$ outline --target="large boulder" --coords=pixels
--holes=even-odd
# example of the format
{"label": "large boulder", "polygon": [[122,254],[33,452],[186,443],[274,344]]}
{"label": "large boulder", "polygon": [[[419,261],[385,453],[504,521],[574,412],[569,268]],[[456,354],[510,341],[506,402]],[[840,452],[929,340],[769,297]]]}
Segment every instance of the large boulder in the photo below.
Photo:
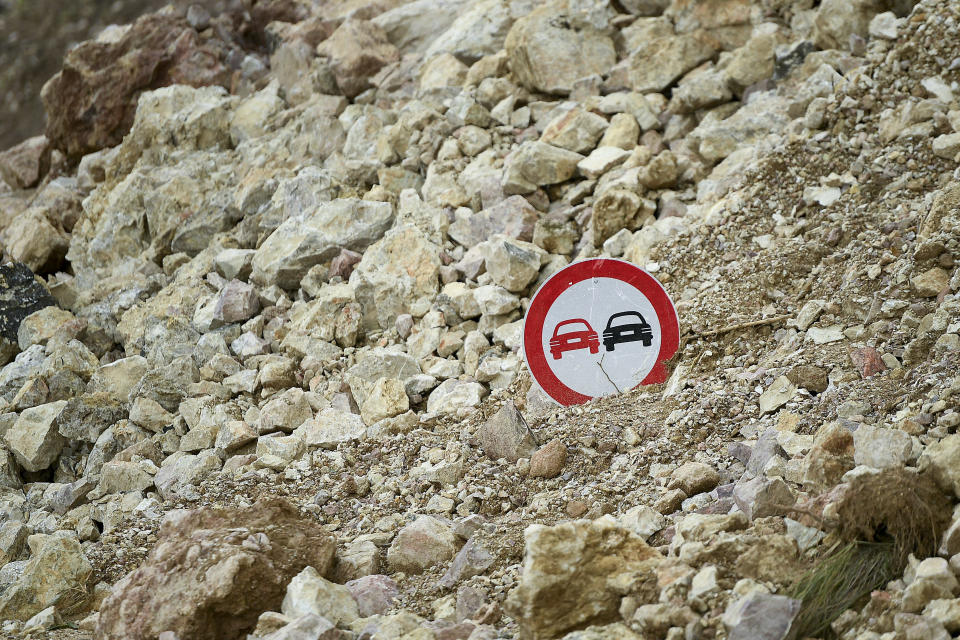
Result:
{"label": "large boulder", "polygon": [[315,568],[319,575],[326,575],[332,566],[335,540],[311,519],[301,516],[290,503],[278,498],[266,498],[247,508],[182,510],[171,512],[163,522],[157,543],[141,566],[117,583],[102,605],[95,636],[99,640],[154,640],[162,631],[171,631],[179,637],[200,640],[232,640],[252,631],[261,612],[265,610],[279,610],[289,581],[308,566]]}
{"label": "large boulder", "polygon": [[595,521],[578,520],[552,526],[532,525],[525,530],[525,552],[519,585],[507,596],[507,612],[518,622],[522,636],[534,640],[545,640],[558,637],[567,631],[615,621],[619,618],[618,607],[622,595],[633,595],[639,604],[657,602],[659,595],[655,570],[664,558],[632,531],[619,525],[612,517],[605,516]]}
{"label": "large boulder", "polygon": [[172,14],[154,13],[140,18],[116,41],[88,41],[69,51],[64,60],[63,69],[45,84],[41,93],[47,117],[46,134],[52,145],[75,158],[120,143],[133,122],[138,96],[142,91],[172,84],[199,86],[213,85],[230,86],[231,72],[222,61],[227,51],[217,46],[200,42],[196,32],[183,19]]}
{"label": "large boulder", "polygon": [[573,6],[574,2],[560,0],[540,7],[514,24],[507,36],[505,46],[515,78],[529,90],[562,95],[569,94],[575,81],[590,75],[607,73],[617,60],[613,41],[606,32],[606,15],[595,16],[593,12],[585,16]]}
{"label": "large boulder", "polygon": [[361,251],[380,238],[392,224],[394,217],[393,207],[388,203],[346,198],[322,204],[305,217],[288,219],[279,226],[259,248],[253,260],[252,279],[263,286],[274,284],[287,289],[296,289],[310,268],[338,255],[343,248]]}
{"label": "large boulder", "polygon": [[392,327],[397,317],[406,312],[420,317],[427,312],[439,289],[440,249],[413,225],[405,225],[390,230],[384,237],[369,248],[351,275],[349,281],[356,291],[357,301],[363,306],[364,322],[367,328],[379,327],[385,329]]}
{"label": "large boulder", "polygon": [[92,571],[91,565],[84,555],[75,534],[65,531],[59,531],[51,535],[37,534],[29,537],[27,541],[32,553],[23,570],[14,582],[7,587],[0,598],[0,619],[13,619],[25,621],[50,606],[65,608],[83,603],[87,579]]}

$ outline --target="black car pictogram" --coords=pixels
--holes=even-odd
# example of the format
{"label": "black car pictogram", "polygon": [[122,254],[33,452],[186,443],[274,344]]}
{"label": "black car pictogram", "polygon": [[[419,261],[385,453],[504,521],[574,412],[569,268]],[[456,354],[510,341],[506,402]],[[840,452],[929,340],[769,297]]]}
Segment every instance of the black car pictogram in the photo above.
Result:
{"label": "black car pictogram", "polygon": [[602,335],[602,340],[606,351],[614,351],[615,344],[640,341],[645,347],[649,347],[653,340],[652,330],[650,326],[644,319],[641,314],[635,311],[626,311],[613,314],[610,318]]}

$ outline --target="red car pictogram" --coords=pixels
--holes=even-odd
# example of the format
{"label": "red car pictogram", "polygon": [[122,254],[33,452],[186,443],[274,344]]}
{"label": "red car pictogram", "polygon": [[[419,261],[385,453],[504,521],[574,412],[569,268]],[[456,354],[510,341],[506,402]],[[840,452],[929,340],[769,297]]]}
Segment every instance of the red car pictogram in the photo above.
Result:
{"label": "red car pictogram", "polygon": [[[557,324],[552,337],[549,342],[551,355],[555,359],[560,359],[565,351],[588,349],[592,355],[599,352],[599,340],[598,335],[592,328],[586,320],[577,318],[563,321]],[[576,328],[560,333],[560,328],[570,326],[577,327],[581,326],[586,328]]]}

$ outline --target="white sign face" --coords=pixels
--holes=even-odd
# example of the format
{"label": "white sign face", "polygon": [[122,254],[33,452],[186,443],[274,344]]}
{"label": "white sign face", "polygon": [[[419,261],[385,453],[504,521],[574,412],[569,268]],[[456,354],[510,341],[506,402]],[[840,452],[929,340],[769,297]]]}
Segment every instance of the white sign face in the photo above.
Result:
{"label": "white sign face", "polygon": [[[578,282],[564,291],[549,309],[545,318],[542,345],[553,373],[570,388],[584,395],[596,397],[631,389],[639,385],[656,364],[660,346],[660,324],[652,304],[639,290],[617,279],[601,277]],[[584,348],[576,339],[584,330],[597,335],[596,349]],[[575,319],[586,321],[582,322],[565,322]],[[552,350],[551,341],[556,345]]]}
{"label": "white sign face", "polygon": [[596,397],[623,392],[641,385],[666,381],[666,371],[663,363],[674,355],[679,343],[679,328],[675,310],[663,287],[649,274],[628,262],[608,259],[591,259],[571,264],[550,278],[538,291],[530,305],[524,325],[524,353],[535,380],[554,400],[565,405],[581,403]]}

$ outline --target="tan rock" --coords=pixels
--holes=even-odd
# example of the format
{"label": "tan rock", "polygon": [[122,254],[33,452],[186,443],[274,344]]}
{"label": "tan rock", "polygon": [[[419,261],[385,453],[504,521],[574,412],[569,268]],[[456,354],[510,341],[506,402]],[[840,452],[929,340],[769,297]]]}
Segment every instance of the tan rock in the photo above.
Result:
{"label": "tan rock", "polygon": [[574,521],[552,526],[532,525],[525,530],[525,551],[519,585],[509,593],[506,605],[507,612],[518,622],[522,636],[531,640],[545,640],[555,638],[570,630],[617,621],[619,617],[618,609],[621,595],[629,593],[641,604],[656,602],[660,596],[654,571],[664,558],[629,529],[621,526],[611,517],[606,516],[594,521]]}
{"label": "tan rock", "polygon": [[318,46],[317,50],[320,55],[328,57],[331,68],[336,78],[337,83],[345,96],[352,98],[370,87],[369,78],[377,73],[384,66],[399,59],[399,52],[395,46],[388,41],[386,33],[379,27],[368,21],[352,19],[346,21],[327,39]]}
{"label": "tan rock", "polygon": [[565,95],[570,92],[576,80],[594,74],[605,74],[616,61],[616,53],[612,39],[588,24],[578,25],[571,24],[577,17],[573,11],[567,14],[569,2],[561,0],[540,7],[515,23],[508,34],[504,45],[510,60],[512,70],[519,82],[529,89],[554,94]]}
{"label": "tan rock", "polygon": [[554,439],[532,454],[530,461],[530,465],[529,476],[534,477],[553,478],[560,474],[566,462],[567,456],[567,450],[562,441]]}
{"label": "tan rock", "polygon": [[0,595],[0,618],[7,620],[12,619],[25,621],[51,605],[63,606],[71,600],[82,603],[86,596],[86,581],[92,571],[92,567],[84,555],[76,537],[61,531],[51,535],[36,534],[29,537],[28,541],[32,554],[21,575]]}
{"label": "tan rock", "polygon": [[156,638],[162,631],[173,631],[178,637],[215,640],[241,637],[254,629],[262,610],[279,610],[289,581],[307,566],[314,567],[320,575],[326,575],[332,566],[335,541],[320,525],[302,517],[290,503],[278,498],[268,498],[246,508],[217,509],[205,508],[189,511],[173,511],[163,522],[157,543],[141,566],[117,583],[101,609],[95,637],[104,640],[144,640]]}

